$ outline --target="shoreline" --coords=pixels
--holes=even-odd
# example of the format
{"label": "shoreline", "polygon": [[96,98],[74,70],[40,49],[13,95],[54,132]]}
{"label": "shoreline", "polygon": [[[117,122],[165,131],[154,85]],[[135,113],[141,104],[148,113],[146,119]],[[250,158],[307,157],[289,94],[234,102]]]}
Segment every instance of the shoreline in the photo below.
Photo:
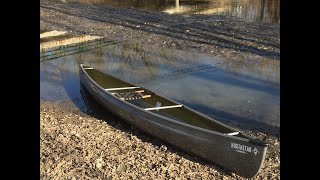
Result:
{"label": "shoreline", "polygon": [[[154,137],[149,135],[112,115],[107,113],[82,112],[71,102],[60,103],[56,102],[41,101],[40,116],[40,175],[41,179],[50,179],[54,178],[71,179],[91,178],[104,179],[116,179],[123,178],[134,179],[138,178],[165,179],[186,179],[190,178],[221,179],[246,179],[214,163],[210,163]],[[276,137],[271,136],[260,133],[253,133],[259,138],[269,143],[267,154],[262,168],[258,174],[254,179],[272,178],[280,179],[280,140]],[[244,131],[249,134],[253,134],[252,133]]]}
{"label": "shoreline", "polygon": [[235,60],[251,60],[264,58],[280,60],[280,25],[257,22],[248,22],[233,18],[214,15],[171,15],[161,12],[152,12],[133,9],[117,8],[107,6],[103,7],[85,4],[73,3],[66,4],[45,0],[40,1],[40,30],[57,30],[104,37],[108,39],[119,41],[128,40],[148,44],[156,45],[160,47],[167,47],[203,53]]}
{"label": "shoreline", "polygon": [[[245,179],[212,163],[209,163],[148,135],[136,128],[109,115],[97,114],[93,112],[82,112],[71,102],[56,102],[40,101],[41,106],[40,111],[40,179],[47,179],[58,178],[65,179],[77,179],[90,178],[105,179],[118,178],[181,179],[195,178],[216,179]],[[79,34],[98,36],[117,41],[132,41],[158,47],[165,47],[206,54],[236,61],[265,59],[280,60],[280,28],[278,24],[272,24],[242,21],[238,19],[212,15],[169,15],[165,13],[109,7],[100,7],[92,5],[75,3],[65,4],[48,0],[40,0],[40,31],[52,30],[73,32]],[[254,179],[280,179],[280,135],[265,134],[256,129],[252,131],[245,130],[243,131],[269,143],[269,146],[263,167]]]}

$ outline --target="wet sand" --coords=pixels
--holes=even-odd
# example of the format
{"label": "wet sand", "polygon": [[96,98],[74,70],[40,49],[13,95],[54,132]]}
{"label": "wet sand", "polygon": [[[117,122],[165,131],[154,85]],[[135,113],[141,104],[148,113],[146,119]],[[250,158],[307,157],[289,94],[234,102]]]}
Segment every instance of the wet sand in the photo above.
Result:
{"label": "wet sand", "polygon": [[[106,118],[98,114],[82,112],[71,103],[63,103],[41,102],[40,121],[40,143],[41,147],[40,156],[40,171],[41,179],[179,179],[244,179],[214,164],[206,162],[194,156],[189,154],[148,135],[137,129],[121,121]],[[251,23],[220,16],[196,15],[168,15],[164,13],[141,11],[133,9],[126,9],[79,4],[64,4],[53,1],[42,0],[40,6],[40,30],[58,30],[103,37],[114,40],[132,40],[163,47],[167,47],[209,54],[233,60],[254,60],[262,58],[280,59],[280,44],[279,25],[262,23]],[[258,132],[252,132],[241,129],[248,133],[254,135],[270,144],[264,166],[255,179],[280,179],[280,137],[269,134],[265,134]]]}

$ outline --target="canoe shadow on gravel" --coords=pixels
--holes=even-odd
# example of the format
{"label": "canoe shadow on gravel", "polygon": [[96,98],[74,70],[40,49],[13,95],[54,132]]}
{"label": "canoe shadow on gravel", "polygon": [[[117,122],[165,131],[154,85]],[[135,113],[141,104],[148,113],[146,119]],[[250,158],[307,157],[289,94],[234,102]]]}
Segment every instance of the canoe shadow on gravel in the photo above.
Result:
{"label": "canoe shadow on gravel", "polygon": [[160,149],[163,145],[167,147],[167,151],[170,151],[193,162],[198,163],[202,165],[211,167],[218,171],[222,175],[227,175],[231,176],[232,172],[229,170],[224,168],[218,164],[212,163],[179,149],[170,144],[163,141],[158,138],[148,134],[145,132],[126,122],[101,106],[101,105],[97,103],[89,93],[83,86],[80,82],[80,87],[81,95],[85,104],[86,108],[82,108],[81,111],[93,117],[104,121],[108,124],[117,129],[127,133],[135,136],[144,142],[148,142],[155,146],[156,149]]}

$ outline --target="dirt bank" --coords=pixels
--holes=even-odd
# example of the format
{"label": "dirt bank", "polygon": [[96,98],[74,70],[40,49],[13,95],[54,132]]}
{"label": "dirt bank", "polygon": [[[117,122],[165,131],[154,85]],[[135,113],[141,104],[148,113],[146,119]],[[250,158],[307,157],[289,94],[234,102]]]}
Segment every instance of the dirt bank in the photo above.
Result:
{"label": "dirt bank", "polygon": [[280,59],[280,31],[279,24],[270,24],[255,22],[247,22],[232,18],[213,15],[171,15],[160,12],[154,12],[142,11],[130,8],[126,9],[110,7],[100,7],[92,5],[73,3],[68,4],[60,3],[54,1],[42,0],[40,4],[40,28],[46,30],[53,30],[70,31],[87,34],[102,36],[114,40],[130,40],[139,41],[144,44],[149,44],[161,46],[167,46],[171,48],[184,49],[201,53],[206,53],[226,58],[237,59],[250,59],[267,58]]}

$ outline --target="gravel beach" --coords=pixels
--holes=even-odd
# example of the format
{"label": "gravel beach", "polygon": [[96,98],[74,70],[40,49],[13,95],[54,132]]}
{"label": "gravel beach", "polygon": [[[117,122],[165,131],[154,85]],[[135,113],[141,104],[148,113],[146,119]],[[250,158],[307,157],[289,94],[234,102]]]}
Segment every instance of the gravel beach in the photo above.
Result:
{"label": "gravel beach", "polygon": [[[147,134],[136,128],[114,117],[108,117],[103,114],[95,112],[82,112],[71,101],[63,103],[57,102],[40,101],[40,179],[47,179],[245,179],[215,164],[207,162],[172,146]],[[238,19],[211,15],[169,15],[164,13],[143,11],[130,8],[125,9],[110,7],[100,7],[92,5],[73,3],[65,4],[58,1],[40,0],[40,31],[46,31],[51,30],[64,31],[104,37],[108,39],[140,42],[146,45],[150,44],[161,47],[167,47],[209,54],[220,57],[235,60],[255,60],[268,58],[280,60],[280,31],[279,24],[272,24],[252,22],[245,22]],[[270,144],[263,167],[260,172],[254,179],[280,179],[280,135],[249,131],[240,129],[249,134],[254,135]]]}
{"label": "gravel beach", "polygon": [[[245,179],[215,164],[207,162],[172,146],[147,134],[124,122],[114,117],[106,116],[101,113],[97,114],[93,112],[89,113],[83,113],[70,102],[64,103],[41,102],[40,123],[40,173],[41,179]],[[261,133],[248,132],[246,133],[253,134],[266,141],[270,144],[264,166],[255,179],[280,179],[280,149],[279,151],[280,138],[265,135]]]}

